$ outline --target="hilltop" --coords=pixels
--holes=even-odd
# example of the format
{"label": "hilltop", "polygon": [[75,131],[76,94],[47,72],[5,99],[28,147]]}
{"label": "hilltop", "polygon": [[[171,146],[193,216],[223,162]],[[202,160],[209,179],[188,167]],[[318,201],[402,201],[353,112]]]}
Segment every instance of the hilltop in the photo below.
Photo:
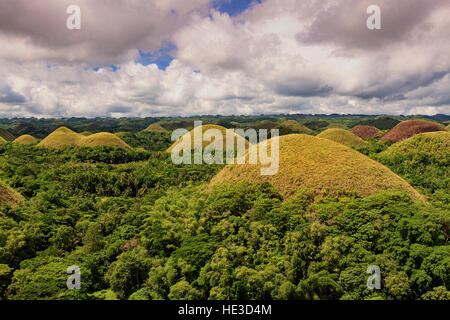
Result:
{"label": "hilltop", "polygon": [[125,148],[129,148],[129,145],[125,143],[122,139],[113,134],[104,132],[90,135],[86,136],[77,133],[65,127],[60,127],[40,142],[37,146],[50,147],[54,147],[54,148],[66,146],[87,146],[91,147],[98,146],[108,146]]}
{"label": "hilltop", "polygon": [[22,135],[13,141],[14,143],[23,144],[32,144],[37,142],[37,139],[30,135]]}
{"label": "hilltop", "polygon": [[90,135],[83,138],[79,141],[78,146],[85,146],[89,147],[102,146],[106,146],[122,148],[130,148],[130,146],[117,136],[113,134],[102,132],[104,133],[99,133]]}
{"label": "hilltop", "polygon": [[438,132],[433,132],[417,134],[410,138],[396,143],[391,146],[385,151],[380,154],[382,156],[405,155],[417,153],[424,153],[436,156],[444,157],[449,158],[450,152],[450,132],[442,131],[436,131]]}
{"label": "hilltop", "polygon": [[376,128],[372,126],[362,125],[357,125],[351,129],[350,132],[363,139],[370,139],[374,138],[379,134],[379,130]]}
{"label": "hilltop", "polygon": [[382,141],[398,142],[409,138],[416,134],[421,133],[440,131],[445,131],[446,129],[439,124],[434,122],[422,120],[410,120],[408,121],[404,121],[400,123],[390,130],[384,135],[381,138]]}
{"label": "hilltop", "polygon": [[294,120],[285,120],[287,121],[283,121],[278,127],[280,130],[281,132],[285,127],[289,133],[297,133],[312,134],[313,132],[314,131]]}
{"label": "hilltop", "polygon": [[[204,125],[203,124],[202,129],[203,135],[207,130],[214,129],[218,130],[222,133],[223,137],[223,148],[226,149],[226,128],[221,126],[215,125]],[[192,130],[173,144],[172,145],[172,146],[167,149],[167,152],[171,152],[177,144],[178,145],[185,137],[185,136],[190,134],[191,140],[191,149],[194,149],[194,134],[193,134],[195,129],[192,129]],[[248,141],[244,138],[240,136],[235,133],[233,133],[234,141],[234,148],[236,151],[237,147],[237,141],[243,141],[246,147],[249,145]],[[204,148],[212,143],[212,141],[203,141],[202,144],[202,148]]]}
{"label": "hilltop", "polygon": [[260,164],[256,165],[228,165],[211,180],[211,186],[230,181],[270,182],[286,198],[296,193],[299,188],[309,188],[321,192],[339,193],[344,190],[351,191],[356,191],[363,196],[369,195],[381,190],[400,188],[407,191],[414,199],[423,199],[421,195],[405,181],[394,173],[390,169],[352,149],[333,141],[303,134],[294,134],[279,137],[280,148],[279,155],[280,162],[278,174],[270,176],[264,176],[260,174]]}
{"label": "hilltop", "polygon": [[143,131],[158,132],[167,132],[167,130],[158,123],[154,123],[150,125]]}
{"label": "hilltop", "polygon": [[366,143],[364,140],[347,130],[343,129],[336,128],[332,128],[324,131],[318,135],[317,136],[317,137],[331,140],[345,145],[349,147],[361,147],[365,145]]}

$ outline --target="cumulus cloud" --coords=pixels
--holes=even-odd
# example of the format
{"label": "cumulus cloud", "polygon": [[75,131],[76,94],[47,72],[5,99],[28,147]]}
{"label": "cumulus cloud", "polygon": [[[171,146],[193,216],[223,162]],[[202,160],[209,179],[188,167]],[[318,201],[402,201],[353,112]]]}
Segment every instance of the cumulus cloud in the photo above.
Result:
{"label": "cumulus cloud", "polygon": [[[382,30],[366,29],[367,7],[372,1],[361,0],[323,1],[268,0],[252,4],[245,12],[233,17],[210,8],[212,1],[202,0],[183,1],[167,0],[148,1],[78,0],[83,16],[81,31],[70,31],[65,28],[65,8],[74,1],[51,0],[39,2],[20,0],[4,0],[0,4],[0,69],[4,77],[0,78],[0,117],[25,116],[52,117],[91,116],[148,116],[214,114],[306,113],[365,113],[370,114],[449,113],[450,99],[450,40],[448,36],[450,8],[446,0],[418,0],[378,1],[382,11]],[[172,42],[174,59],[164,71],[154,64],[142,65],[136,62],[139,51],[156,52]],[[94,71],[91,66],[116,64],[119,69],[104,68]]]}

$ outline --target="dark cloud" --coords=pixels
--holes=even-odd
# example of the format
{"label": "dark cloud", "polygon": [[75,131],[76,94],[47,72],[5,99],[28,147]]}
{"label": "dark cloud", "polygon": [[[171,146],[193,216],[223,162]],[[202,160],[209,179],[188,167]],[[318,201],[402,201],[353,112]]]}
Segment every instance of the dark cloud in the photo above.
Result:
{"label": "dark cloud", "polygon": [[[370,0],[342,0],[336,2],[332,7],[322,10],[314,20],[311,26],[306,30],[298,34],[297,38],[300,42],[307,43],[332,43],[345,48],[368,49],[379,49],[390,45],[424,36],[431,30],[433,26],[425,22],[430,14],[442,7],[450,5],[448,0],[380,0],[376,1]],[[381,10],[381,30],[369,30],[365,24],[369,15],[365,12],[370,5],[378,5]]]}
{"label": "dark cloud", "polygon": [[1,89],[0,90],[0,103],[9,104],[13,105],[22,104],[26,102],[26,98],[22,95],[21,94],[16,92],[9,86],[6,86]]}

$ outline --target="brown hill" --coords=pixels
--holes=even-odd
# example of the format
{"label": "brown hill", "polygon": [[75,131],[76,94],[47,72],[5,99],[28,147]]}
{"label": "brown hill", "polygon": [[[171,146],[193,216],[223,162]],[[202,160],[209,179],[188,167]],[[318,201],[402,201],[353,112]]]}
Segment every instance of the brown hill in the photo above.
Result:
{"label": "brown hill", "polygon": [[404,121],[397,125],[386,133],[386,134],[381,137],[381,141],[387,141],[396,142],[404,140],[409,138],[416,134],[421,133],[441,131],[445,131],[446,129],[440,125],[436,123],[428,121],[420,120],[410,120],[408,121]]}
{"label": "brown hill", "polygon": [[331,140],[345,145],[349,147],[361,147],[363,146],[367,143],[359,137],[349,131],[344,129],[332,128],[333,129],[328,129],[317,135],[317,137]]}
{"label": "brown hill", "polygon": [[32,144],[37,142],[37,139],[30,135],[23,135],[14,140],[15,143],[22,144]]}
{"label": "brown hill", "polygon": [[339,193],[344,190],[351,191],[356,191],[363,196],[369,195],[381,190],[390,189],[401,189],[406,191],[415,199],[423,200],[422,196],[405,181],[386,167],[358,152],[339,143],[330,140],[302,134],[293,134],[279,137],[279,171],[274,175],[262,176],[260,170],[262,164],[228,165],[213,178],[210,183],[211,186],[230,181],[270,182],[285,197],[293,196],[300,188],[309,188],[321,192]]}
{"label": "brown hill", "polygon": [[349,131],[351,132],[357,136],[363,139],[370,139],[374,138],[379,134],[379,130],[376,128],[372,126],[364,125],[358,125],[354,127]]}

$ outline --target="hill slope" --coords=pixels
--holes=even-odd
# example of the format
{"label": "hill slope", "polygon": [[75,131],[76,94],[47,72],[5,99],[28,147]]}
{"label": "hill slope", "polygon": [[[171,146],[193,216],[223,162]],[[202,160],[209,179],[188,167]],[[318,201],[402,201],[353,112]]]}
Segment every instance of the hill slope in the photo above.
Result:
{"label": "hill slope", "polygon": [[261,176],[260,171],[261,165],[228,165],[213,178],[210,183],[213,186],[228,181],[241,181],[268,182],[278,189],[284,197],[288,197],[296,193],[299,188],[307,187],[320,192],[329,191],[333,193],[337,193],[343,190],[354,190],[365,196],[372,194],[380,190],[399,188],[405,190],[415,199],[423,199],[423,197],[405,181],[386,167],[354,150],[336,142],[312,136],[300,134],[294,134],[279,137],[280,147],[279,159],[280,161],[278,174],[270,176]]}
{"label": "hill slope", "polygon": [[25,200],[24,197],[1,182],[0,183],[0,205],[5,204],[10,206],[13,207],[18,205]]}
{"label": "hill slope", "polygon": [[440,131],[445,131],[446,129],[440,125],[436,123],[428,121],[420,120],[410,120],[408,121],[404,121],[397,125],[386,133],[386,134],[381,137],[382,142],[383,141],[398,142],[409,138],[416,134],[421,133]]}
{"label": "hill slope", "polygon": [[336,128],[332,128],[324,131],[318,135],[317,136],[317,137],[331,140],[345,145],[349,147],[361,147],[363,146],[367,143],[359,137],[349,131],[342,129]]}
{"label": "hill slope", "polygon": [[54,148],[66,146],[76,146],[84,136],[81,135],[71,130],[66,127],[60,127],[53,132],[41,141],[37,146],[50,147],[54,147]]}
{"label": "hill slope", "polygon": [[282,122],[279,127],[280,129],[285,128],[292,133],[299,133],[310,134],[314,131],[309,128],[305,126],[294,120],[287,120],[283,122]]}
{"label": "hill slope", "polygon": [[154,123],[150,125],[144,130],[142,131],[159,132],[166,132],[168,131],[164,128],[158,123]]}

